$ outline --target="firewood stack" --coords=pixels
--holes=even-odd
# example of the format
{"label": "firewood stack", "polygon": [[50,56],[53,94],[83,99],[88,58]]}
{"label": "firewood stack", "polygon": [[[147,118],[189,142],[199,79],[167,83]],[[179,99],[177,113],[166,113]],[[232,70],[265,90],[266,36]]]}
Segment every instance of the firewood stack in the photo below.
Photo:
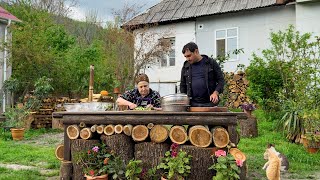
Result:
{"label": "firewood stack", "polygon": [[245,102],[249,103],[250,101],[249,97],[246,95],[246,91],[249,85],[249,81],[247,80],[244,72],[240,71],[238,71],[237,74],[225,72],[224,74],[225,78],[226,86],[224,94],[227,99],[226,106],[230,108],[237,108],[242,104],[247,103]]}
{"label": "firewood stack", "polygon": [[54,110],[55,104],[55,98],[46,98],[42,100],[40,108],[36,113],[34,116],[34,120],[31,125],[33,129],[34,128],[51,128],[52,126],[52,114]]}

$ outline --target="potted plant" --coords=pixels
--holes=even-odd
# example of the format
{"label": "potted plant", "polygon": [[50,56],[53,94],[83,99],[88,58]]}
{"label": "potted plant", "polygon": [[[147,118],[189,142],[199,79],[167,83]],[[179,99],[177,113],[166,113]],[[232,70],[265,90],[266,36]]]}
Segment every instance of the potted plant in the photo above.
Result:
{"label": "potted plant", "polygon": [[178,144],[174,143],[170,146],[170,150],[165,153],[165,157],[163,159],[162,157],[162,161],[157,167],[157,169],[162,169],[165,171],[161,179],[163,180],[167,179],[172,180],[182,180],[190,174],[191,167],[190,166],[190,161],[192,157],[192,156],[187,154],[186,152],[180,149],[178,152]]}
{"label": "potted plant", "polygon": [[125,175],[128,180],[137,180],[141,179],[138,177],[140,177],[143,170],[141,166],[142,161],[141,160],[137,160],[131,159],[133,160],[130,160],[126,167],[126,170]]}
{"label": "potted plant", "polygon": [[29,115],[30,111],[25,107],[14,106],[14,107],[7,108],[5,112],[4,111],[4,115],[6,118],[4,125],[8,128],[10,128],[13,140],[22,140],[24,136],[24,132],[25,120],[28,115]]}
{"label": "potted plant", "polygon": [[110,167],[111,161],[113,161],[115,157],[114,156],[111,152],[109,148],[104,144],[99,144],[95,145],[89,149],[80,152],[76,154],[75,158],[77,163],[82,165],[84,174],[87,180],[93,180],[91,179],[100,180],[107,180],[108,178],[108,170]]}
{"label": "potted plant", "polygon": [[218,180],[231,180],[240,179],[240,175],[239,177],[240,171],[240,167],[244,166],[243,165],[243,161],[240,159],[235,160],[235,158],[229,152],[227,155],[227,152],[223,150],[214,148],[212,156],[213,161],[213,165],[208,168],[210,169],[214,169],[216,172],[215,177],[214,175],[213,179]]}

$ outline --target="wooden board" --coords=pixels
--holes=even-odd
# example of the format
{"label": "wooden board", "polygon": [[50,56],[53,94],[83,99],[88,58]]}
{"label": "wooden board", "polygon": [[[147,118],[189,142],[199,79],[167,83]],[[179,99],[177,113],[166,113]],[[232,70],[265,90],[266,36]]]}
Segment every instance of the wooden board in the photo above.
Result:
{"label": "wooden board", "polygon": [[228,111],[227,107],[190,107],[189,110],[191,112],[226,112]]}

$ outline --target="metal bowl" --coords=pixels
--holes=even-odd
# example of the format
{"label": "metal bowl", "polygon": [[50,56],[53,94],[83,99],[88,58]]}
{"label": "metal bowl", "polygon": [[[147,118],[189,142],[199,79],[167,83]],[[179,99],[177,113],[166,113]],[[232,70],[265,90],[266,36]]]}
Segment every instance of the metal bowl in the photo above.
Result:
{"label": "metal bowl", "polygon": [[190,99],[189,101],[189,97],[186,94],[180,93],[176,94],[172,94],[165,96],[164,95],[161,99],[161,106],[168,105],[189,105]]}
{"label": "metal bowl", "polygon": [[177,112],[184,112],[188,111],[188,109],[189,105],[177,105],[172,104],[168,105],[162,105],[161,108],[162,106],[162,111],[166,111]]}

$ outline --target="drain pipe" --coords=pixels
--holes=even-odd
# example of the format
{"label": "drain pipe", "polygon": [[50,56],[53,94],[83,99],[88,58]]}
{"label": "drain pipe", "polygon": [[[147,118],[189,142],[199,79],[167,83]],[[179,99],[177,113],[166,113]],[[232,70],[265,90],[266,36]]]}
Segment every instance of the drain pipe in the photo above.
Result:
{"label": "drain pipe", "polygon": [[[7,61],[8,57],[7,59],[8,51],[7,47],[8,37],[7,39],[8,33],[8,28],[9,28],[11,24],[11,20],[9,18],[8,21],[6,28],[5,26],[4,41],[4,42],[6,45],[4,48],[4,55],[3,60],[4,58],[3,67],[3,83],[6,79],[7,81]],[[6,95],[4,91],[3,92],[3,103],[2,101],[3,112],[5,112],[6,104]]]}

